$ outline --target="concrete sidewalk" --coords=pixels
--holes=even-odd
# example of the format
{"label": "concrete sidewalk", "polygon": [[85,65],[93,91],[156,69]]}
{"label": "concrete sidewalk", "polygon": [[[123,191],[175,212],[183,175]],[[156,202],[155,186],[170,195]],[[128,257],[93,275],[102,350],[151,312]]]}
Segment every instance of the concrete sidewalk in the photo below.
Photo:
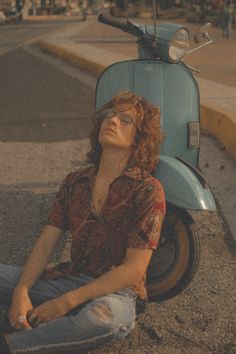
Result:
{"label": "concrete sidewalk", "polygon": [[[57,56],[90,72],[97,77],[105,68],[115,62],[127,60],[131,58],[135,58],[134,53],[135,40],[132,36],[120,31],[96,22],[95,18],[90,17],[87,21],[67,26],[61,31],[56,32],[49,36],[40,39],[38,43],[42,48]],[[236,160],[236,87],[228,86],[198,77],[197,78],[200,90],[201,100],[201,127],[220,142],[234,160]],[[236,185],[234,181],[235,167],[234,162],[226,157],[221,156],[223,152],[217,151],[217,147],[215,147],[215,153],[211,147],[209,153],[203,149],[203,156],[200,167],[207,178],[216,195],[234,240],[236,241],[236,221],[235,216],[236,206],[235,201],[236,189]],[[227,166],[228,176],[220,176],[217,171],[219,162],[221,166]],[[208,167],[210,162],[213,168],[212,172]],[[216,162],[215,166],[212,164],[213,160]]]}

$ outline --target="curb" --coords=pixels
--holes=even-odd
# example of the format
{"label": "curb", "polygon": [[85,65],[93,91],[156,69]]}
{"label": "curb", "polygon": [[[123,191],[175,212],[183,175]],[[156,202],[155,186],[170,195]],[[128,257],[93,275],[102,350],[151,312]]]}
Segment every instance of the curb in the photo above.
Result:
{"label": "curb", "polygon": [[[76,51],[73,46],[68,44],[69,41],[66,41],[65,45],[60,44],[55,41],[54,42],[47,38],[46,40],[42,39],[36,43],[43,49],[51,53],[72,64],[80,67],[80,69],[87,71],[94,75],[97,78],[108,66],[117,61],[129,60],[129,57],[126,58],[122,55],[115,53],[117,60],[113,60],[109,59],[109,55],[110,51],[98,49],[88,44],[80,43],[80,52]],[[236,116],[225,111],[216,105],[212,106],[208,103],[207,104],[203,102],[200,106],[200,116],[201,130],[215,137],[224,147],[232,159],[236,162]],[[97,57],[103,64],[96,62]],[[94,61],[90,58],[95,58]]]}
{"label": "curb", "polygon": [[202,104],[200,107],[201,125],[201,129],[212,135],[221,143],[232,158],[236,161],[236,117],[229,113],[221,109]]}
{"label": "curb", "polygon": [[57,56],[71,64],[76,65],[80,67],[80,69],[88,71],[92,74],[96,76],[97,79],[98,77],[105,68],[105,66],[93,62],[83,57],[81,57],[73,53],[65,48],[49,43],[48,42],[41,39],[37,43],[41,48],[47,51],[52,54]]}
{"label": "curb", "polygon": [[[112,53],[112,59],[111,56],[111,51],[106,49],[102,49],[94,47],[89,44],[85,43],[80,43],[80,51],[76,50],[74,44],[65,39],[61,37],[53,36],[53,41],[49,38],[44,39],[40,39],[37,43],[41,48],[51,53],[72,64],[80,67],[80,69],[84,70],[94,75],[97,79],[101,73],[109,66],[115,62],[121,61],[130,60],[130,57],[117,53]],[[97,59],[97,58],[99,58],[100,64]]]}

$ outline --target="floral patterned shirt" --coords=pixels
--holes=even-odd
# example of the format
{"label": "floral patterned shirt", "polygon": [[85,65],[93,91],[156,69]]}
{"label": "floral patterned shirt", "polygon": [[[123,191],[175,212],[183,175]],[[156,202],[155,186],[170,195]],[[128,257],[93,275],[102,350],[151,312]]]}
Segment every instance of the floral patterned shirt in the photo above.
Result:
{"label": "floral patterned shirt", "polygon": [[[63,230],[70,230],[72,236],[71,255],[71,262],[62,263],[44,272],[44,277],[53,278],[71,274],[77,276],[83,273],[97,278],[115,266],[119,266],[124,260],[127,248],[143,248],[155,250],[158,244],[162,222],[165,214],[165,201],[163,189],[159,181],[146,172],[137,167],[125,169],[123,173],[111,183],[106,199],[99,214],[96,214],[91,202],[92,189],[96,174],[96,168],[92,166],[82,171],[73,172],[67,176],[57,194],[48,218],[48,224],[53,225]],[[145,299],[147,296],[145,286],[145,275],[137,284],[133,284],[132,288],[140,298]]]}

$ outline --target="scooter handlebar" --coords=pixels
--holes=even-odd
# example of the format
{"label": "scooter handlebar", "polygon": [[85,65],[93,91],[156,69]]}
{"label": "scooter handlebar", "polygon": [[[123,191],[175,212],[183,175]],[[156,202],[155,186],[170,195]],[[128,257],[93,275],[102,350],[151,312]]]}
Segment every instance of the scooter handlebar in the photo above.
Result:
{"label": "scooter handlebar", "polygon": [[138,37],[142,35],[143,35],[143,31],[139,28],[139,26],[135,24],[128,20],[119,20],[110,15],[101,13],[98,16],[98,21],[111,26],[118,28],[122,30]]}
{"label": "scooter handlebar", "polygon": [[101,13],[98,16],[98,21],[111,26],[121,29],[124,31],[128,30],[127,29],[127,21],[125,21],[119,20],[110,15]]}

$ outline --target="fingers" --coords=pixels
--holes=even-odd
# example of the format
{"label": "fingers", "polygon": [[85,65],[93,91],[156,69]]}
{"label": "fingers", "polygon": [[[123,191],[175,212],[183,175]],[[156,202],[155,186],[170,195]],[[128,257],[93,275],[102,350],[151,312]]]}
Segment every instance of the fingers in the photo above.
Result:
{"label": "fingers", "polygon": [[27,316],[28,312],[32,310],[33,308],[29,295],[19,291],[18,294],[16,291],[13,295],[13,297],[11,305],[9,312],[9,319],[11,327],[17,329],[17,330],[22,329],[28,329],[32,328],[29,322],[28,321]]}
{"label": "fingers", "polygon": [[24,322],[20,323],[16,323],[15,328],[15,329],[19,330],[26,329],[32,329],[32,328],[26,319]]}
{"label": "fingers", "polygon": [[30,313],[28,313],[28,317],[27,315],[28,321],[32,327],[36,327],[37,325],[41,323],[39,316],[36,314],[32,312],[34,311],[30,311]]}
{"label": "fingers", "polygon": [[29,323],[26,317],[27,316],[19,316],[18,321],[18,322],[21,327],[21,328],[30,329],[32,328]]}
{"label": "fingers", "polygon": [[49,319],[46,315],[40,314],[42,315],[38,314],[34,314],[34,316],[31,316],[30,320],[29,321],[32,326],[32,327],[36,327],[41,324],[45,323],[49,321]]}
{"label": "fingers", "polygon": [[39,311],[39,308],[37,308],[33,310],[28,312],[27,315],[27,319],[30,324],[32,327],[36,327],[41,324],[49,321],[49,319],[46,315],[46,314],[41,311]]}
{"label": "fingers", "polygon": [[10,323],[11,327],[17,329],[17,330],[24,329],[30,329],[32,328],[28,322],[26,318],[27,317],[23,315],[19,315],[21,316],[18,316],[17,320],[12,320],[11,318]]}
{"label": "fingers", "polygon": [[38,326],[40,324],[47,321],[47,319],[42,316],[41,316],[38,314],[33,312],[33,310],[29,310],[31,311],[28,311],[27,316],[22,315],[18,316],[16,320],[11,318],[10,319],[10,323],[11,327],[17,329],[15,330],[27,329],[31,329]]}
{"label": "fingers", "polygon": [[46,303],[42,304],[35,308],[27,312],[27,318],[32,327],[35,327],[43,323],[50,321],[52,319],[50,316],[50,312],[49,305],[46,301]]}
{"label": "fingers", "polygon": [[34,320],[33,327],[36,327],[41,324],[45,322],[47,322],[42,318],[38,317]]}

